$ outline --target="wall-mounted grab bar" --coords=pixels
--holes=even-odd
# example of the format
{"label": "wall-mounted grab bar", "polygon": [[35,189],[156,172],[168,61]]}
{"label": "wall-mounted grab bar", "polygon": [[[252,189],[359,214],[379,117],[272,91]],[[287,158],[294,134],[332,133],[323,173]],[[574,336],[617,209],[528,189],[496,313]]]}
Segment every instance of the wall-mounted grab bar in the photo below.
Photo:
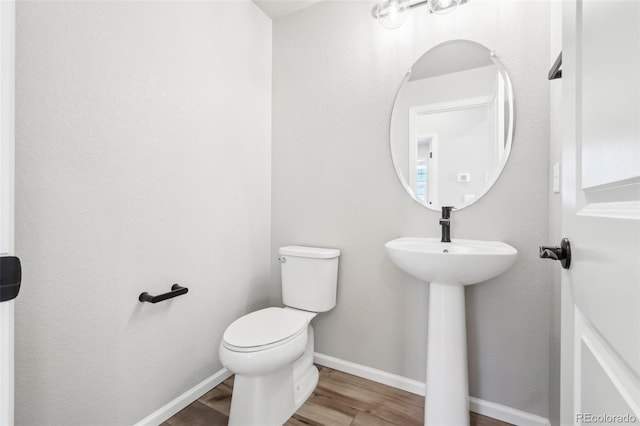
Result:
{"label": "wall-mounted grab bar", "polygon": [[172,284],[171,291],[166,293],[155,296],[153,296],[146,292],[141,293],[138,298],[140,302],[145,302],[156,303],[162,301],[182,295],[188,293],[188,288],[179,286],[178,284]]}

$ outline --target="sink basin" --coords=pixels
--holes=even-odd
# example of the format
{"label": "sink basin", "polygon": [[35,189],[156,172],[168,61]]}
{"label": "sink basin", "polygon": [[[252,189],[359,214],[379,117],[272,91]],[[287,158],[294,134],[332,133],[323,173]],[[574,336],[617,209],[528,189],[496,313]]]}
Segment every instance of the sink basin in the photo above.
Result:
{"label": "sink basin", "polygon": [[504,272],[512,266],[517,256],[517,250],[509,245],[501,242],[453,239],[451,243],[442,243],[438,238],[399,238],[385,243],[387,252],[393,262],[401,269],[413,276],[429,283],[429,299],[427,349],[427,367],[425,413],[425,425],[431,426],[454,425],[458,426],[469,425],[468,384],[466,341],[464,286],[488,280]]}
{"label": "sink basin", "polygon": [[446,283],[456,283],[466,285],[482,282],[501,274],[511,267],[517,258],[517,250],[509,245],[501,242],[453,239],[451,243],[442,243],[439,238],[399,238],[385,243],[387,252],[391,259],[398,267],[416,278],[429,282],[436,281]]}

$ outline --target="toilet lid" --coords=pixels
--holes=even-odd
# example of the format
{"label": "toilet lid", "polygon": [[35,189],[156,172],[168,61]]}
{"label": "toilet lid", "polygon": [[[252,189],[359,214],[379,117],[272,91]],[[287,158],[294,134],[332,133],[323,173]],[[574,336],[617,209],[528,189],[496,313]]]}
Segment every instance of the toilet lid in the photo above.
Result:
{"label": "toilet lid", "polygon": [[254,348],[269,345],[289,338],[306,329],[311,317],[305,313],[290,309],[272,307],[250,313],[238,319],[228,326],[223,336],[225,344],[238,348]]}

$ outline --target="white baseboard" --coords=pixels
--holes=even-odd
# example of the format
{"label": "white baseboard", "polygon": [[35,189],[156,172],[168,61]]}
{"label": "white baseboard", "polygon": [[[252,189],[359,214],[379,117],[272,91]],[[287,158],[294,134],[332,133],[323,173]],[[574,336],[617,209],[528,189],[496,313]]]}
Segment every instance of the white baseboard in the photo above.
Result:
{"label": "white baseboard", "polygon": [[174,399],[166,404],[137,423],[135,426],[157,426],[165,421],[198,399],[200,397],[232,375],[230,371],[225,368],[223,368]]}
{"label": "white baseboard", "polygon": [[483,400],[473,397],[469,397],[469,406],[470,410],[476,413],[497,419],[509,423],[520,426],[550,426],[549,420],[543,417],[502,405]]}
{"label": "white baseboard", "polygon": [[[425,383],[387,372],[315,352],[314,357],[315,363],[337,370],[423,396],[425,395]],[[138,422],[135,426],[155,426],[159,425],[183,409],[233,374],[224,367],[217,372]],[[550,426],[548,419],[516,409],[476,398],[469,397],[469,407],[471,411],[519,426]]]}
{"label": "white baseboard", "polygon": [[416,394],[423,396],[425,395],[425,383],[369,367],[315,352],[313,361],[317,364],[341,371],[360,377],[407,391]]}
{"label": "white baseboard", "polygon": [[[341,371],[376,382],[404,390],[421,396],[425,396],[425,383],[369,367],[315,352],[314,356],[314,360],[317,364]],[[471,411],[519,426],[550,426],[549,420],[545,418],[509,407],[502,405],[482,400],[474,397],[469,397],[469,407]]]}

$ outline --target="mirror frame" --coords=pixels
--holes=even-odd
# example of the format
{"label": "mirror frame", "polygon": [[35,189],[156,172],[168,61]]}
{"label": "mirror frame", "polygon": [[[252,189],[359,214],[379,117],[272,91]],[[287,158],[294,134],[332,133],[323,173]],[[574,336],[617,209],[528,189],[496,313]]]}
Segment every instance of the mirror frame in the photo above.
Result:
{"label": "mirror frame", "polygon": [[493,187],[500,177],[506,167],[512,151],[515,133],[516,111],[514,90],[509,74],[506,68],[496,55],[494,50],[488,48],[482,44],[471,40],[463,39],[455,39],[439,43],[431,47],[418,58],[408,70],[402,80],[394,98],[389,121],[389,149],[392,162],[398,179],[406,192],[420,205],[434,211],[440,211],[441,206],[432,206],[420,200],[409,186],[398,166],[398,162],[394,158],[392,145],[393,119],[394,111],[397,100],[401,90],[410,77],[412,70],[418,62],[426,55],[435,48],[450,44],[463,42],[472,44],[486,50],[494,64],[498,69],[504,80],[509,108],[509,124],[506,133],[506,142],[505,146],[508,147],[506,154],[498,167],[499,169],[492,180],[486,186],[483,192],[471,202],[461,207],[454,206],[456,210],[464,209],[474,204],[484,197]]}

